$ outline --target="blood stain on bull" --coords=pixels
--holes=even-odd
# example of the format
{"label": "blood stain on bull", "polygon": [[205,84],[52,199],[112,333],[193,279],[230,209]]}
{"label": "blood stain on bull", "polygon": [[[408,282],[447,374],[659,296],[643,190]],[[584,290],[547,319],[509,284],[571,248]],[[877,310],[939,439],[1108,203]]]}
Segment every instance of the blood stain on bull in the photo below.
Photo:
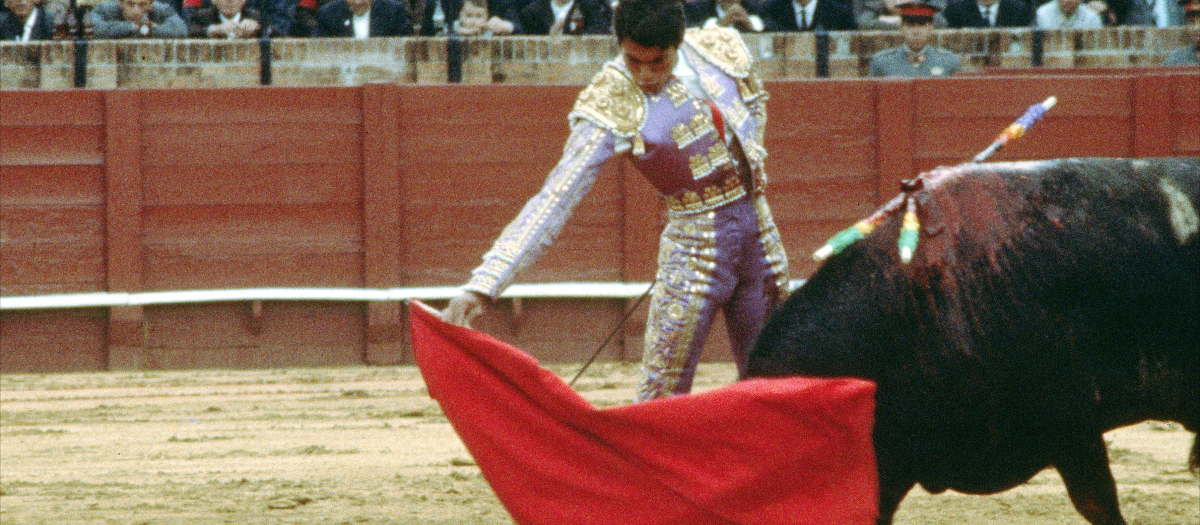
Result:
{"label": "blood stain on bull", "polygon": [[[892,214],[867,235],[829,259],[780,308],[765,328],[749,359],[746,376],[852,376],[877,382],[874,440],[880,484],[879,523],[888,525],[905,494],[918,483],[934,494],[948,489],[977,494],[997,493],[1023,483],[1048,466],[1058,469],[1075,509],[1093,524],[1124,524],[1103,438],[1104,431],[1149,419],[1177,421],[1192,433],[1200,429],[1200,245],[1195,211],[1200,202],[1200,158],[1128,159],[1085,158],[1034,162],[967,164],[923,173],[924,186],[907,193],[915,201],[921,225],[918,245],[911,263],[902,264],[896,250],[902,214]],[[1200,439],[1192,445],[1190,467],[1200,471]]]}

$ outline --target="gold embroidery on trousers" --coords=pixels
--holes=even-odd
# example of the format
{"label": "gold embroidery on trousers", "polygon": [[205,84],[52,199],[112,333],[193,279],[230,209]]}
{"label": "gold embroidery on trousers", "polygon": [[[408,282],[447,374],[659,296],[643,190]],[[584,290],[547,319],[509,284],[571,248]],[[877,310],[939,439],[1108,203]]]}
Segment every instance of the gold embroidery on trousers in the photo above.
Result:
{"label": "gold embroidery on trousers", "polygon": [[789,283],[787,254],[783,247],[781,239],[768,205],[765,196],[759,195],[755,200],[756,213],[759,224],[759,240],[769,265],[774,275],[774,281],[779,291],[779,301],[786,299]]}
{"label": "gold embroidery on trousers", "polygon": [[636,395],[639,401],[672,395],[678,386],[691,355],[699,324],[699,316],[711,286],[711,277],[716,257],[716,239],[713,213],[708,213],[674,219],[664,232],[660,243],[657,279],[650,304],[645,336],[641,383]]}

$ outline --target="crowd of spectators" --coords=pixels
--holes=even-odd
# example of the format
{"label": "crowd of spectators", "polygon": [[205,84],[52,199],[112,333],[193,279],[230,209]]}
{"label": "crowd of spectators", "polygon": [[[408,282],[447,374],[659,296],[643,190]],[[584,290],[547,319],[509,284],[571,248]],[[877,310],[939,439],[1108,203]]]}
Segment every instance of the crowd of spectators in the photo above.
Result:
{"label": "crowd of spectators", "polygon": [[[614,0],[0,0],[0,40],[32,41],[85,36],[108,39],[137,37],[174,38],[340,37],[353,38],[416,35],[560,35],[610,33]],[[892,57],[873,56],[872,74],[891,75],[888,71],[927,75],[950,74],[957,70],[957,60],[942,60],[941,48],[924,50],[932,28],[1034,27],[1044,29],[1084,29],[1126,25],[1164,27],[1188,25],[1191,40],[1200,42],[1200,0],[685,0],[687,25],[695,27],[724,26],[747,32],[835,31],[892,29],[904,32],[906,45],[890,50]],[[1196,51],[1183,50],[1173,60],[1195,59]],[[903,55],[909,63],[904,69],[889,65]],[[921,7],[920,17],[912,14],[913,6]]]}
{"label": "crowd of spectators", "polygon": [[[275,37],[353,37],[421,35],[544,35],[601,34],[611,32],[612,0],[87,0],[95,4],[82,7],[86,0],[3,0],[0,6],[0,40],[48,40],[65,31],[67,25],[84,24],[98,38],[151,37],[245,38],[261,36],[264,31]],[[1184,1],[1161,0],[919,0],[934,9],[932,28],[1036,27],[1050,29],[1137,25],[1164,27],[1185,25]],[[860,29],[901,29],[900,0],[686,0],[685,9],[688,25],[697,27],[726,26],[746,32],[837,31]],[[87,15],[71,20],[80,10],[87,10]],[[466,6],[468,20],[461,20]]]}

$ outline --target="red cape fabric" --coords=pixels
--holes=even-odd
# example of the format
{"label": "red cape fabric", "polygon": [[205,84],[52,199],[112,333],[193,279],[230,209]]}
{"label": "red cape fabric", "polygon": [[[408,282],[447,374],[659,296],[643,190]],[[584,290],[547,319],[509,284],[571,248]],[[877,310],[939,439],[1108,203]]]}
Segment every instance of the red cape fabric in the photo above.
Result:
{"label": "red cape fabric", "polygon": [[789,378],[748,380],[703,393],[602,409],[597,409],[529,355],[486,334],[446,323],[424,305],[414,302],[411,313],[415,354],[430,395],[436,399],[496,494],[519,525],[653,524],[874,524],[877,509],[877,480],[872,439],[874,383],[850,379]]}

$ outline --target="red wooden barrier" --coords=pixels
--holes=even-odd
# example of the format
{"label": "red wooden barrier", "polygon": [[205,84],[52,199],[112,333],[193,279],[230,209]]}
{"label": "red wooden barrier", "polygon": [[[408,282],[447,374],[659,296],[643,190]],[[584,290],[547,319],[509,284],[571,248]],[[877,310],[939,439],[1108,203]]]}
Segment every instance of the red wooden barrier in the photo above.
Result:
{"label": "red wooden barrier", "polygon": [[[7,296],[79,291],[135,291],[272,286],[393,287],[459,284],[505,224],[537,189],[560,154],[577,86],[427,86],[372,84],[361,87],[78,91],[0,91],[0,293]],[[835,80],[770,82],[769,169],[773,209],[798,279],[814,271],[808,255],[831,234],[862,217],[896,193],[898,181],[938,165],[969,160],[1029,105],[1055,94],[1060,102],[1032,132],[996,155],[993,161],[1078,156],[1200,155],[1200,78],[1190,72],[1142,69],[1114,74],[976,76],[933,80]],[[0,371],[382,364],[410,361],[401,305],[388,303],[265,302],[0,313]],[[648,184],[622,160],[608,165],[553,249],[521,278],[525,281],[644,281],[652,279],[660,218],[659,202]],[[591,353],[632,302],[617,300],[539,300],[497,309],[481,326],[547,360],[581,360]],[[635,315],[614,355],[636,360],[640,351],[641,321]],[[725,356],[723,334],[712,335],[712,359]]]}

